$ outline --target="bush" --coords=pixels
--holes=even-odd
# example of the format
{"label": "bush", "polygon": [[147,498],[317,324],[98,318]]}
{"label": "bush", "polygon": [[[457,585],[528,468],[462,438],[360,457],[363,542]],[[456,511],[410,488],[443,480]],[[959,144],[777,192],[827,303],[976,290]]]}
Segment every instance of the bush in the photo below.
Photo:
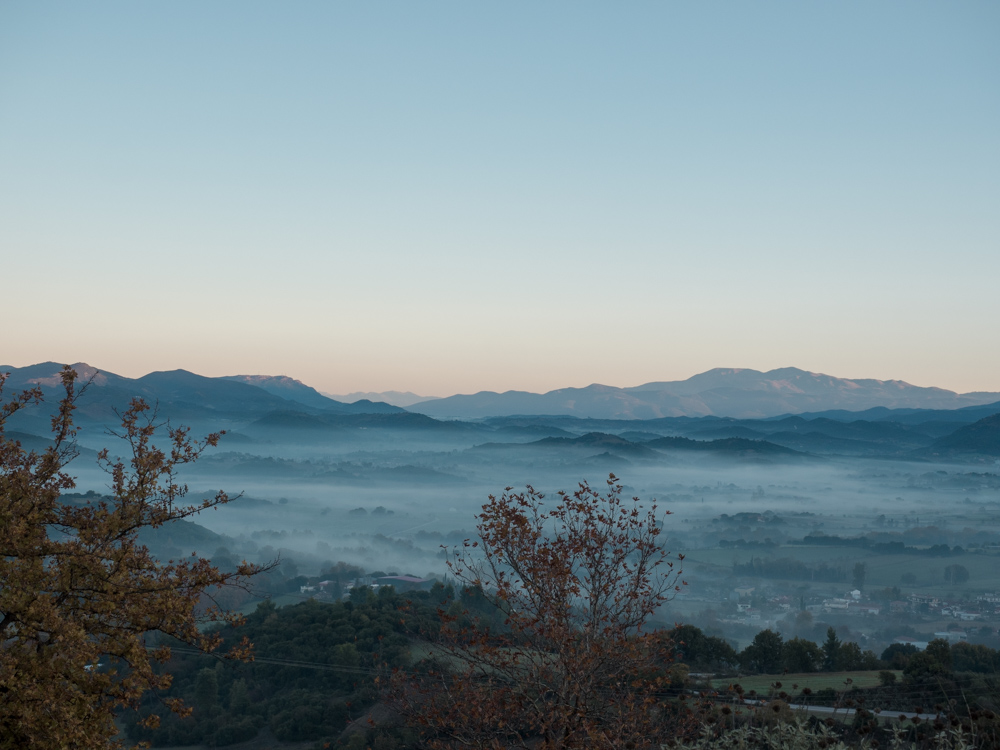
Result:
{"label": "bush", "polygon": [[225,725],[219,728],[210,739],[210,743],[220,747],[246,741],[255,738],[258,733],[258,729],[253,720],[249,718],[245,718],[236,723]]}
{"label": "bush", "polygon": [[680,750],[810,750],[814,748],[827,748],[827,750],[848,750],[848,746],[838,740],[822,723],[812,728],[799,720],[795,719],[786,723],[778,723],[773,726],[752,727],[744,726],[721,732],[706,727],[698,740],[676,746]]}
{"label": "bush", "polygon": [[894,671],[887,670],[883,670],[878,672],[879,684],[882,686],[891,686],[895,684],[897,680],[897,676]]}

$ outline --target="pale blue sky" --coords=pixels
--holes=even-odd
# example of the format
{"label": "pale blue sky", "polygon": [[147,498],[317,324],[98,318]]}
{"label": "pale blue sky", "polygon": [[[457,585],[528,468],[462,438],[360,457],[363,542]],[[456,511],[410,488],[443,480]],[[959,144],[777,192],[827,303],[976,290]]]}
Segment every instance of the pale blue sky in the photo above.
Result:
{"label": "pale blue sky", "polygon": [[286,373],[329,392],[396,389],[435,394],[509,388],[536,390],[598,382],[620,385],[686,377],[712,367],[798,367],[848,377],[896,378],[963,391],[1000,388],[1000,3],[760,3],[88,3],[0,2],[0,363],[20,366],[41,360],[82,361],[126,375],[182,367],[206,374]]}

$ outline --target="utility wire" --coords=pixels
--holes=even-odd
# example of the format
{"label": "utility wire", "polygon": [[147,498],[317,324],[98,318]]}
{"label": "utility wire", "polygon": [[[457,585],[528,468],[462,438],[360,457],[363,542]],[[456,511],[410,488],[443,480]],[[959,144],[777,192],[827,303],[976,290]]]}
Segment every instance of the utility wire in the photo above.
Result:
{"label": "utility wire", "polygon": [[[916,713],[915,709],[908,710],[890,709],[867,709],[863,706],[795,704],[790,702],[789,707],[795,710],[816,711],[826,713],[841,713],[845,716],[852,716],[859,709],[868,710],[881,718],[892,719],[910,718],[916,715],[925,720],[936,718],[940,713]],[[254,656],[253,663],[300,668],[367,676],[383,676],[387,671],[373,668],[326,664],[317,662]],[[665,691],[656,691],[652,694],[661,699],[684,695],[697,698],[704,698],[718,704],[729,704],[731,700],[740,704],[751,706],[764,705],[776,696],[764,696],[759,693],[753,698],[742,696],[727,690],[715,690],[710,693],[703,691],[683,691],[676,693]],[[197,649],[170,646],[171,652],[185,655],[206,656],[211,655]],[[925,693],[917,691],[904,691],[902,696],[897,692],[894,697],[916,696],[926,697]],[[411,673],[407,676],[412,679],[420,677],[426,680],[433,679],[428,675],[419,675]],[[613,691],[597,688],[596,693],[611,696]],[[846,691],[841,695],[850,700]],[[789,695],[789,698],[802,697]]]}

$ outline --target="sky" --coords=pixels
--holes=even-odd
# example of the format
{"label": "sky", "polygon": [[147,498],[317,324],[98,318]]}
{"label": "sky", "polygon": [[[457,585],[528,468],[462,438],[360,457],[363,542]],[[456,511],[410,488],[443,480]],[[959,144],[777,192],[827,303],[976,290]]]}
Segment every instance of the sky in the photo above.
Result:
{"label": "sky", "polygon": [[206,375],[289,374],[325,392],[408,390],[427,395],[510,389],[541,391],[596,382],[621,386],[684,378],[714,367],[796,367],[838,376],[898,379],[960,391],[1000,391],[1000,4],[994,2],[526,3],[0,2],[0,365],[82,361],[130,377],[179,367]]}

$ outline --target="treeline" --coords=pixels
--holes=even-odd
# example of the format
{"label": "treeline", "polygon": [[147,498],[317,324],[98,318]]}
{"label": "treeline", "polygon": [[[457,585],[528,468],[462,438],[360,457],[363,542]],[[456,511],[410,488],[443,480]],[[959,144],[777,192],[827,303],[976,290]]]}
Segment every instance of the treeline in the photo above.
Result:
{"label": "treeline", "polygon": [[828,629],[826,641],[821,645],[808,639],[797,637],[787,640],[779,633],[768,629],[759,632],[746,648],[738,652],[722,639],[704,635],[696,626],[682,625],[669,632],[675,643],[675,657],[697,671],[722,671],[738,669],[746,674],[777,674],[785,672],[803,673],[824,671],[831,672],[858,670],[872,670],[886,668],[885,664],[873,651],[861,649],[857,643],[841,641],[832,627]]}
{"label": "treeline", "polygon": [[763,541],[753,540],[748,541],[742,538],[734,540],[724,539],[720,539],[718,543],[719,547],[726,549],[732,548],[739,549],[755,549],[772,550],[778,548],[780,545],[769,539]]}
{"label": "treeline", "polygon": [[664,633],[672,641],[674,658],[697,672],[738,670],[750,674],[761,674],[893,670],[916,674],[953,672],[1000,675],[1000,651],[984,645],[959,642],[953,645],[942,639],[933,641],[934,647],[922,652],[910,644],[892,644],[879,655],[871,650],[863,650],[856,642],[842,641],[832,626],[827,629],[825,640],[820,644],[808,639],[797,637],[787,640],[779,633],[768,629],[760,631],[743,651],[737,652],[725,639],[707,635],[694,625],[680,625]]}
{"label": "treeline", "polygon": [[[426,645],[440,626],[441,609],[475,627],[503,628],[503,619],[476,589],[460,591],[439,584],[429,591],[398,594],[391,587],[354,589],[348,600],[324,603],[312,600],[281,608],[263,602],[240,628],[219,631],[228,645],[246,636],[255,644],[256,661],[249,663],[230,662],[179,648],[167,666],[174,682],[166,692],[147,696],[140,710],[121,717],[129,739],[164,746],[201,744],[220,747],[255,738],[265,728],[279,741],[328,741],[335,747],[364,747],[368,730],[344,737],[344,729],[381,698],[377,678],[391,668],[421,671],[421,658],[434,655]],[[910,710],[915,695],[922,701],[961,699],[975,707],[979,695],[997,697],[1000,651],[983,646],[934,640],[924,653],[908,645],[891,645],[880,657],[852,642],[842,642],[832,627],[821,644],[802,638],[785,639],[780,633],[765,629],[742,651],[694,626],[682,625],[661,633],[669,641],[674,661],[688,668],[680,672],[668,662],[672,678],[692,672],[736,672],[766,674],[884,670],[882,688],[865,692],[873,706]],[[379,746],[388,750],[412,744],[411,730],[380,729]],[[794,701],[829,704],[843,697],[830,689],[797,695]],[[162,701],[179,697],[195,709],[190,717],[180,718],[166,711]],[[156,729],[140,723],[153,712],[163,719]],[[903,670],[901,681],[892,670]]]}
{"label": "treeline", "polygon": [[[252,739],[266,726],[278,741],[307,741],[338,738],[348,723],[379,698],[376,676],[385,669],[409,667],[413,640],[439,628],[438,608],[452,603],[455,591],[439,584],[430,591],[399,595],[390,587],[380,587],[377,594],[369,587],[356,587],[348,600],[325,603],[310,600],[297,605],[277,608],[269,602],[261,603],[241,627],[223,629],[224,649],[246,636],[254,645],[255,661],[248,663],[226,661],[207,655],[186,653],[181,644],[169,644],[179,649],[165,667],[174,677],[168,692],[147,695],[140,710],[122,716],[129,739],[159,746],[197,745],[222,746]],[[193,710],[191,717],[181,718],[164,708],[164,699],[182,698]],[[143,727],[142,720],[154,712],[162,717],[158,728]],[[462,608],[473,609],[475,601],[462,602]]]}
{"label": "treeline", "polygon": [[[996,706],[1000,704],[1000,651],[984,646],[960,642],[953,645],[944,639],[934,639],[922,652],[909,644],[892,644],[881,654],[882,670],[879,674],[880,683],[878,687],[836,695],[830,689],[789,698],[795,702],[856,707],[861,716],[880,709],[918,713],[940,713],[937,724],[970,727],[972,722],[987,718],[994,734],[998,730]],[[902,670],[902,679],[897,677],[898,670]],[[982,746],[971,743],[962,747]],[[987,742],[988,747],[998,746]]]}
{"label": "treeline", "polygon": [[844,582],[849,578],[847,572],[844,568],[831,566],[824,562],[814,567],[793,558],[771,558],[753,557],[747,563],[733,563],[732,570],[735,575],[769,578],[839,583]]}
{"label": "treeline", "polygon": [[713,672],[736,670],[749,674],[776,674],[784,672],[805,673],[889,669],[889,664],[870,650],[863,650],[856,642],[842,642],[832,627],[828,628],[826,640],[820,644],[808,639],[797,637],[787,640],[779,633],[768,629],[759,632],[746,648],[738,652],[725,639],[707,635],[697,627],[690,625],[680,625],[665,633],[673,643],[673,655],[676,660],[689,666],[692,671]]}
{"label": "treeline", "polygon": [[973,644],[963,641],[953,644],[943,639],[936,639],[930,643],[925,651],[920,651],[910,644],[894,644],[888,647],[882,655],[889,668],[900,669],[913,674],[972,673],[996,675],[1000,674],[1000,651],[981,644]]}
{"label": "treeline", "polygon": [[803,538],[800,543],[804,545],[821,546],[853,547],[867,550],[879,554],[909,554],[936,557],[961,555],[965,553],[965,549],[958,545],[951,547],[946,544],[934,544],[928,547],[919,547],[909,546],[901,541],[878,541],[867,536],[859,537],[842,537],[834,535],[818,534],[810,534]]}

